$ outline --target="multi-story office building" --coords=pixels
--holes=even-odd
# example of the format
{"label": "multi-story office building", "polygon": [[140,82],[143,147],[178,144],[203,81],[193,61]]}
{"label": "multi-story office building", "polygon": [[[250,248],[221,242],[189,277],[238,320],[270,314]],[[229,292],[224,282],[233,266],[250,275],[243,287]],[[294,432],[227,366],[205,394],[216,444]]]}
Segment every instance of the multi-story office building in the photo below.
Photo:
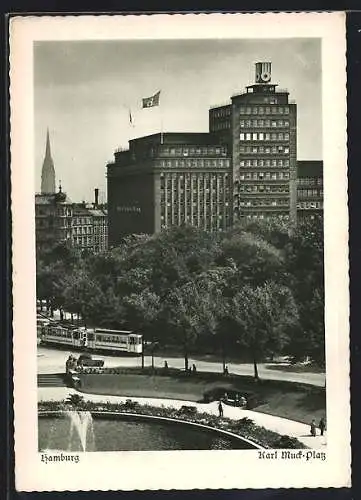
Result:
{"label": "multi-story office building", "polygon": [[[228,103],[209,109],[209,133],[175,133],[157,134],[129,141],[129,150],[116,151],[114,162],[108,164],[109,242],[113,246],[125,235],[132,233],[153,233],[171,225],[190,224],[209,230],[222,230],[242,219],[261,219],[273,217],[296,222],[298,211],[306,210],[306,202],[317,210],[322,206],[321,200],[297,200],[297,106],[289,97],[289,92],[271,81],[271,62],[256,63],[255,83],[247,86],[244,92],[232,96]],[[304,196],[303,190],[299,190],[299,196]]]}
{"label": "multi-story office building", "polygon": [[209,230],[223,230],[231,224],[231,205],[230,201],[231,185],[231,159],[226,145],[219,144],[210,133],[165,133],[148,136],[129,141],[129,150],[116,152],[114,162],[107,165],[108,189],[109,245],[117,244],[125,235],[136,233],[153,233],[173,225],[189,224]]}
{"label": "multi-story office building", "polygon": [[210,132],[216,135],[221,143],[226,143],[231,148],[232,158],[233,193],[233,214],[235,221],[239,218],[262,218],[272,216],[296,221],[296,194],[297,156],[296,144],[297,132],[297,113],[296,104],[289,100],[289,91],[277,89],[277,84],[271,83],[271,63],[256,63],[256,76],[254,84],[247,86],[245,92],[232,96],[229,104],[212,108],[209,112],[209,120]]}
{"label": "multi-story office building", "polygon": [[323,216],[323,161],[297,161],[297,215],[298,219],[321,217]]}

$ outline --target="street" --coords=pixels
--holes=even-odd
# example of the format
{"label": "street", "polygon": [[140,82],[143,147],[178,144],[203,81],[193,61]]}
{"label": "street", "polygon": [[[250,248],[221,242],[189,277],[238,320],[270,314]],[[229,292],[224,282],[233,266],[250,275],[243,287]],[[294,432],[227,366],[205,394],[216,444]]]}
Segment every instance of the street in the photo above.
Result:
{"label": "street", "polygon": [[[285,372],[270,368],[271,363],[263,364],[258,364],[259,377],[265,379],[286,381],[302,383],[322,387],[325,385],[325,373],[309,373]],[[66,360],[71,353],[78,358],[80,351],[68,350],[61,350],[40,346],[38,348],[38,374],[64,373]],[[97,359],[104,359],[104,367],[141,367],[141,357],[126,357],[103,355],[97,353],[93,355]],[[189,365],[196,364],[197,371],[218,372],[222,372],[222,364],[215,362],[205,361],[189,358]],[[170,357],[160,357],[154,356],[154,365],[159,368],[164,366],[164,361],[167,360],[169,367],[181,369],[185,366],[183,357],[176,358]],[[229,363],[228,366],[229,373],[240,375],[253,376],[254,371],[253,364],[249,363],[241,364]],[[145,356],[145,366],[151,366],[151,356]]]}

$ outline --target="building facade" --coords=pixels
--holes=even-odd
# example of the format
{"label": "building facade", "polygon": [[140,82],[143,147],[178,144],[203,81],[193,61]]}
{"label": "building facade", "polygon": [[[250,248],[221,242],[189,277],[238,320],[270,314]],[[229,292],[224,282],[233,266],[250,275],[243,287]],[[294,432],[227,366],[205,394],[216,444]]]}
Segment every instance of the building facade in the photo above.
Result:
{"label": "building facade", "polygon": [[57,242],[67,243],[80,251],[100,252],[105,250],[108,245],[108,235],[107,210],[105,204],[99,204],[99,190],[95,188],[95,198],[93,204],[73,203],[62,190],[59,184],[59,191],[55,193],[55,169],[51,154],[49,134],[47,131],[46,148],[42,171],[41,184],[41,193],[35,194],[35,213],[36,243],[37,249],[52,245]]}
{"label": "building facade", "polygon": [[73,204],[62,191],[60,186],[57,193],[35,194],[35,218],[36,240],[37,248],[53,244],[55,242],[69,242],[71,245],[72,237],[72,228]]}
{"label": "building facade", "polygon": [[[209,133],[169,133],[152,135],[129,141],[129,149],[116,151],[113,162],[107,165],[109,221],[109,243],[114,246],[125,236],[132,233],[153,233],[173,225],[190,224],[208,230],[223,230],[240,220],[275,218],[297,222],[298,213],[302,218],[305,211],[309,214],[322,208],[322,199],[306,199],[305,191],[299,184],[308,182],[302,172],[308,171],[303,162],[297,167],[297,105],[290,97],[288,90],[278,88],[278,84],[272,82],[270,62],[260,62],[255,64],[255,83],[247,86],[244,92],[232,96],[228,103],[209,109]],[[297,168],[303,179],[297,182]],[[321,187],[316,196],[321,196]]]}
{"label": "building facade", "polygon": [[72,243],[72,246],[81,252],[86,251],[93,253],[98,253],[106,250],[108,246],[108,236],[107,209],[103,206],[94,206],[94,204],[88,204],[82,203],[73,205]]}
{"label": "building facade", "polygon": [[299,220],[306,219],[304,218],[312,219],[323,216],[323,161],[297,161],[297,216]]}
{"label": "building facade", "polygon": [[218,144],[214,137],[208,133],[163,133],[140,138],[129,141],[129,150],[116,152],[113,163],[107,164],[109,225],[109,245],[115,245],[126,235],[134,233],[153,233],[174,225],[190,224],[211,231],[220,231],[231,225],[231,160],[227,145]]}
{"label": "building facade", "polygon": [[271,83],[271,63],[256,63],[255,83],[246,87],[245,92],[232,96],[229,104],[212,108],[209,112],[209,122],[210,132],[216,135],[220,142],[224,142],[231,148],[232,158],[233,198],[233,221],[244,218],[251,219],[274,217],[296,221],[297,213],[297,108],[295,103],[289,100],[289,91],[277,89],[277,84]]}

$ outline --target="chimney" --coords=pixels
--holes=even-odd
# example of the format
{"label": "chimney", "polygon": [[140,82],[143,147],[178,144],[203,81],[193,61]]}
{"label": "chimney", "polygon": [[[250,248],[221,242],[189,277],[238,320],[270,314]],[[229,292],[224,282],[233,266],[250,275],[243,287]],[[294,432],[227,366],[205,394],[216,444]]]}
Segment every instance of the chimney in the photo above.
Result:
{"label": "chimney", "polygon": [[94,201],[95,208],[97,208],[99,203],[99,189],[97,188],[94,189],[94,193],[95,199],[94,197],[95,203]]}

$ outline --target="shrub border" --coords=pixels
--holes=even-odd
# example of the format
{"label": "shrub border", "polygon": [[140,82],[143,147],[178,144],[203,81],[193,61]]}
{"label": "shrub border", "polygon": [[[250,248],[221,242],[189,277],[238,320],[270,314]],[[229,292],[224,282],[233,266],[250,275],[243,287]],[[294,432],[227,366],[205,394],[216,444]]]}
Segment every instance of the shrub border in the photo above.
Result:
{"label": "shrub border", "polygon": [[195,411],[190,414],[182,408],[178,410],[172,407],[143,405],[130,399],[123,403],[80,401],[72,404],[71,400],[65,401],[42,401],[38,403],[38,414],[41,415],[47,412],[60,412],[69,410],[80,411],[89,411],[92,413],[100,413],[104,416],[107,414],[123,414],[143,416],[147,416],[159,419],[166,419],[181,423],[196,424],[205,428],[227,433],[233,437],[247,441],[259,448],[264,449],[274,449],[278,448],[283,449],[305,449],[305,445],[296,438],[276,433],[257,425],[250,419],[246,417],[238,420],[234,420],[224,417],[220,418],[205,412],[201,413]]}

